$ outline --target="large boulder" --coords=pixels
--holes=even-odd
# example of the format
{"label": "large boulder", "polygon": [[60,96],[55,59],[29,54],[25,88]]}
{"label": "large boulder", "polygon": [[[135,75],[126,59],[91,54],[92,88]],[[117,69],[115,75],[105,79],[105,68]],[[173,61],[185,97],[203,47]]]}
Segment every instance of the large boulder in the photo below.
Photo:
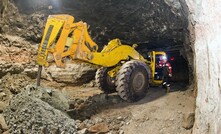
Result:
{"label": "large boulder", "polygon": [[50,66],[43,71],[43,73],[42,77],[47,79],[50,80],[56,81],[56,82],[69,84],[76,85],[80,85],[89,82],[95,78],[96,67],[95,69],[92,65],[84,63],[68,63],[65,68],[59,68],[54,64]]}

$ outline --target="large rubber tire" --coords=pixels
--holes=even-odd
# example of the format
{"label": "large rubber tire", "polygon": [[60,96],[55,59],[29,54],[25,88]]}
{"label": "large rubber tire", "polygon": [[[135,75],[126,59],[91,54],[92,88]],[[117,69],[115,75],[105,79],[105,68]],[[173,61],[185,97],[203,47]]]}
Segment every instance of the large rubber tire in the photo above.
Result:
{"label": "large rubber tire", "polygon": [[118,72],[116,79],[116,89],[119,95],[122,99],[127,101],[130,102],[135,102],[141,99],[146,96],[147,90],[149,87],[149,72],[148,68],[146,64],[140,61],[136,60],[131,60],[133,61],[129,61],[123,64]]}
{"label": "large rubber tire", "polygon": [[96,73],[95,80],[96,78],[96,82],[97,84],[99,89],[101,89],[104,93],[109,94],[115,92],[116,92],[115,79],[113,83],[113,79],[106,73],[111,69],[107,68],[101,67],[103,68],[99,68]]}

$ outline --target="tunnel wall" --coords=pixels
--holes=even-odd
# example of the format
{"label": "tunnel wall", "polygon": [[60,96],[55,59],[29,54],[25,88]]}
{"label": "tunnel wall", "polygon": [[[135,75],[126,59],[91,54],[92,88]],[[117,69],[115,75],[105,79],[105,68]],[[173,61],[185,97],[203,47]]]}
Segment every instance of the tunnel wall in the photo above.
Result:
{"label": "tunnel wall", "polygon": [[[108,41],[112,39],[117,38],[121,39],[125,43],[129,44],[136,43],[145,43],[150,46],[153,44],[149,42],[153,42],[154,47],[158,47],[176,45],[182,45],[186,31],[187,25],[187,19],[185,13],[179,0],[139,0],[139,2],[135,2],[131,0],[89,0],[77,0],[73,1],[67,0],[13,0],[21,13],[30,14],[39,11],[45,13],[46,15],[51,14],[66,13],[74,16],[77,21],[82,20],[86,22],[90,25],[90,33],[93,38],[98,45],[105,45]],[[51,10],[48,10],[49,6],[51,6]]]}
{"label": "tunnel wall", "polygon": [[221,75],[221,33],[221,4],[219,0],[197,0],[191,1],[193,0],[187,0],[187,4],[189,5],[191,15],[193,20],[192,21],[195,28],[195,42],[193,45],[195,52],[194,56],[195,58],[195,71],[197,83],[196,82],[197,91],[198,91],[196,100],[195,123],[193,131],[194,134],[220,134],[221,132],[221,79],[220,81]]}

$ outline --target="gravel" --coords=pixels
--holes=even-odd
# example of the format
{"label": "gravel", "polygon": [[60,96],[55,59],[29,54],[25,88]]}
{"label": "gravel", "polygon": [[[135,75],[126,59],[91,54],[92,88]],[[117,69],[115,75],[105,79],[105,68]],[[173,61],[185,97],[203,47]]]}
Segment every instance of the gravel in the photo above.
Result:
{"label": "gravel", "polygon": [[6,122],[9,125],[11,134],[26,133],[41,133],[45,134],[64,133],[62,134],[76,133],[77,131],[75,120],[71,119],[66,115],[64,111],[68,108],[68,104],[63,95],[58,91],[53,90],[53,89],[48,93],[49,89],[43,88],[42,87],[36,88],[37,87],[33,85],[29,85],[25,88],[26,89],[14,97],[12,99],[9,106],[4,110],[4,114]]}

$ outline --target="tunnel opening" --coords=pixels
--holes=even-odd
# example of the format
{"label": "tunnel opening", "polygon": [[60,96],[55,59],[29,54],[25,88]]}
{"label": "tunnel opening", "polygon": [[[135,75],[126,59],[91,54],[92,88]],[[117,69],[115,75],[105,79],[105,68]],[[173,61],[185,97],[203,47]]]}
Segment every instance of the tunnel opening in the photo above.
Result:
{"label": "tunnel opening", "polygon": [[172,82],[182,82],[188,84],[189,82],[189,73],[188,62],[183,56],[182,57],[178,51],[166,51],[168,56],[169,61],[171,65],[173,68],[173,73]]}

